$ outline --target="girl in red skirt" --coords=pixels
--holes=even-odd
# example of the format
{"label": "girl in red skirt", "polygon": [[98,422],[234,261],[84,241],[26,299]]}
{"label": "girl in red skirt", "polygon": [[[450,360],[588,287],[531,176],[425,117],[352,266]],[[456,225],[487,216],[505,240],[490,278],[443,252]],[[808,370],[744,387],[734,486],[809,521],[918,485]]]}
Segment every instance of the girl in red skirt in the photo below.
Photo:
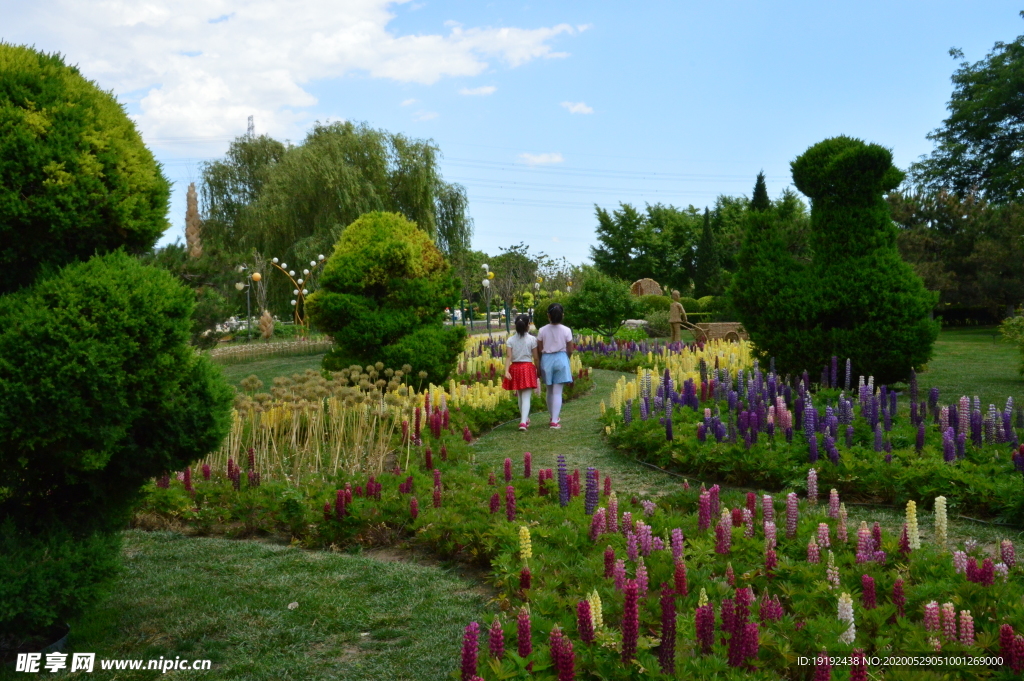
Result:
{"label": "girl in red skirt", "polygon": [[521,416],[519,431],[526,431],[529,426],[529,420],[532,392],[538,387],[536,366],[540,363],[536,337],[527,333],[530,324],[528,315],[522,314],[515,319],[516,332],[507,339],[507,346],[504,377],[502,385],[504,389],[517,391]]}

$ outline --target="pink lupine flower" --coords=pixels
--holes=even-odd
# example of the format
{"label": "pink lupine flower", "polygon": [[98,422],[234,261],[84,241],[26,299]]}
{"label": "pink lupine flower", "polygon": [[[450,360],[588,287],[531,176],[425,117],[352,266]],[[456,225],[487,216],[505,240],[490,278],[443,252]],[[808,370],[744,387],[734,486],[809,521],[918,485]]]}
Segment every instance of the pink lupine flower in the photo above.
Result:
{"label": "pink lupine flower", "polygon": [[723,516],[716,527],[716,541],[715,552],[719,554],[728,554],[731,550],[731,519],[727,516]]}
{"label": "pink lupine flower", "polygon": [[463,438],[465,442],[470,443],[472,442],[472,434],[468,426],[465,426],[463,432]]}
{"label": "pink lupine flower", "polygon": [[594,630],[590,603],[586,598],[577,603],[577,627],[581,640],[586,644],[591,644],[594,640]]}
{"label": "pink lupine flower", "polygon": [[434,487],[440,488],[442,486],[441,477],[441,471],[438,469],[433,469],[433,483]]}
{"label": "pink lupine flower", "polygon": [[642,557],[639,560],[636,570],[636,580],[638,591],[638,597],[642,599],[646,597],[648,591],[649,581],[647,569]]}
{"label": "pink lupine flower", "polygon": [[512,479],[512,463],[511,458],[506,457],[504,461],[504,478],[506,482],[510,482]]}
{"label": "pink lupine flower", "polygon": [[524,472],[523,477],[527,479],[531,477],[532,469],[532,454],[529,452],[525,452],[523,456]]}
{"label": "pink lupine flower", "polygon": [[942,629],[945,640],[949,642],[955,642],[957,639],[957,630],[956,613],[955,608],[952,603],[944,603],[941,609]]}
{"label": "pink lupine flower", "polygon": [[1009,569],[1013,569],[1016,563],[1015,552],[1015,548],[1012,542],[1008,538],[1001,541],[1000,549],[1001,551],[1001,560]]}
{"label": "pink lupine flower", "polygon": [[817,543],[823,548],[830,548],[830,529],[827,523],[819,523],[817,537]]}
{"label": "pink lupine flower", "polygon": [[796,537],[796,533],[798,520],[798,498],[795,492],[787,494],[787,523],[786,536],[791,539]]}
{"label": "pink lupine flower", "polygon": [[835,519],[839,517],[839,495],[837,490],[833,488],[830,492],[830,496],[828,513],[828,517]]}
{"label": "pink lupine flower", "polygon": [[747,508],[741,508],[742,518],[741,522],[744,528],[744,538],[753,538],[755,533],[754,526],[754,520],[752,512]]}
{"label": "pink lupine flower", "polygon": [[683,557],[683,551],[684,535],[681,529],[676,528],[671,531],[671,547],[673,559],[678,562]]}
{"label": "pink lupine flower", "polygon": [[725,576],[726,582],[731,586],[735,587],[735,574],[731,562],[729,562],[726,567]]}
{"label": "pink lupine flower", "polygon": [[688,590],[687,569],[685,563],[681,560],[676,560],[674,566],[673,580],[674,582],[675,592],[681,596],[688,596]]}
{"label": "pink lupine flower", "polygon": [[765,545],[765,549],[775,549],[777,545],[777,530],[774,522],[770,521],[766,521],[764,525]]}
{"label": "pink lupine flower", "polygon": [[625,588],[626,580],[626,576],[625,563],[624,559],[617,559],[613,571],[613,576],[616,589],[621,591]]}
{"label": "pink lupine flower", "polygon": [[748,492],[746,495],[746,507],[751,513],[756,519],[757,508],[756,499],[756,494],[753,492]]}
{"label": "pink lupine flower", "polygon": [[624,584],[625,598],[622,619],[622,648],[621,657],[624,664],[629,664],[633,659],[636,653],[639,631],[638,602],[638,587],[635,580],[630,579]]}
{"label": "pink lupine flower", "polygon": [[632,513],[629,511],[624,511],[622,515],[622,523],[621,530],[624,536],[626,536],[627,532],[634,531],[634,527],[632,519]]}
{"label": "pink lupine flower", "polygon": [[488,638],[489,650],[491,657],[500,660],[504,657],[504,633],[498,616],[496,614],[490,628]]}
{"label": "pink lupine flower", "polygon": [[762,498],[762,515],[765,522],[774,522],[774,513],[773,500],[771,495],[765,494]]}
{"label": "pink lupine flower", "polygon": [[592,517],[590,532],[590,537],[591,541],[596,542],[603,531],[605,525],[604,508],[597,510]]}
{"label": "pink lupine flower", "polygon": [[924,623],[926,631],[930,633],[938,633],[940,630],[940,623],[939,606],[936,601],[932,601],[925,605],[924,616]]}
{"label": "pink lupine flower", "polygon": [[809,503],[813,504],[817,504],[818,496],[818,488],[817,471],[813,468],[809,468],[807,476],[807,495]]}
{"label": "pink lupine flower", "polygon": [[768,549],[765,553],[765,570],[769,573],[777,567],[777,557],[775,549]]}
{"label": "pink lupine flower", "polygon": [[874,543],[869,530],[863,521],[858,531],[858,540],[856,558],[856,563],[870,562],[874,557]]}
{"label": "pink lupine flower", "polygon": [[441,503],[442,499],[441,494],[441,487],[433,487],[433,508],[441,508]]}
{"label": "pink lupine flower", "polygon": [[862,577],[862,603],[864,608],[869,610],[877,608],[877,598],[875,581],[871,576],[864,574]]}
{"label": "pink lupine flower", "polygon": [[711,522],[711,500],[710,495],[706,492],[702,492],[699,498],[698,523],[698,529],[702,531],[709,529]]}
{"label": "pink lupine flower", "polygon": [[609,497],[608,506],[608,524],[607,531],[614,534],[618,532],[618,502],[615,494],[611,494]]}
{"label": "pink lupine flower", "polygon": [[515,489],[512,485],[506,486],[506,517],[509,522],[513,522],[516,517],[516,500]]}
{"label": "pink lupine flower", "polygon": [[462,651],[462,681],[470,681],[476,674],[478,649],[479,625],[475,622],[471,622],[465,629],[464,639]]}
{"label": "pink lupine flower", "polygon": [[494,471],[492,470],[493,471],[489,471],[488,484],[490,486],[496,486],[496,477]]}
{"label": "pink lupine flower", "polygon": [[1005,563],[1001,562],[994,565],[994,569],[996,576],[1001,577],[1004,582],[1008,580],[1009,569]]}
{"label": "pink lupine flower", "polygon": [[969,610],[960,610],[960,642],[963,646],[970,647],[975,644],[973,619]]}
{"label": "pink lupine flower", "polygon": [[607,578],[613,577],[615,568],[615,552],[612,546],[609,545],[605,550],[604,555],[604,577]]}
{"label": "pink lupine flower", "polygon": [[820,561],[820,549],[813,536],[809,542],[807,548],[807,562],[813,564],[818,564]]}

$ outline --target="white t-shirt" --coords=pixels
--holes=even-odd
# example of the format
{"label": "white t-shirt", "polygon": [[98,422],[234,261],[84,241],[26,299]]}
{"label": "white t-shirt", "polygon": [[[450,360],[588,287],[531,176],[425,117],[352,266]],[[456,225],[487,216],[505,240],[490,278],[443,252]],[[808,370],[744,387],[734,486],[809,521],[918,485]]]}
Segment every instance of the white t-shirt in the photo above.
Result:
{"label": "white t-shirt", "polygon": [[527,332],[521,338],[518,333],[512,333],[507,340],[507,345],[512,351],[512,362],[533,362],[532,352],[537,346],[537,338]]}
{"label": "white t-shirt", "polygon": [[566,351],[568,343],[572,341],[572,333],[569,327],[559,324],[547,324],[538,331],[538,340],[543,342],[542,354],[548,354]]}

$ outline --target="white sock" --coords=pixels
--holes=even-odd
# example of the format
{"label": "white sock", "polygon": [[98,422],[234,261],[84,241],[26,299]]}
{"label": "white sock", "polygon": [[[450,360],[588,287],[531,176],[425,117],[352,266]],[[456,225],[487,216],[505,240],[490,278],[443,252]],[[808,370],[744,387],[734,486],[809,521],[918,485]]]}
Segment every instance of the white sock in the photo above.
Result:
{"label": "white sock", "polygon": [[521,423],[525,423],[529,420],[531,404],[532,389],[523,389],[519,391],[519,405],[521,413]]}
{"label": "white sock", "polygon": [[548,386],[548,406],[552,422],[558,422],[562,403],[562,396],[563,384],[559,383]]}

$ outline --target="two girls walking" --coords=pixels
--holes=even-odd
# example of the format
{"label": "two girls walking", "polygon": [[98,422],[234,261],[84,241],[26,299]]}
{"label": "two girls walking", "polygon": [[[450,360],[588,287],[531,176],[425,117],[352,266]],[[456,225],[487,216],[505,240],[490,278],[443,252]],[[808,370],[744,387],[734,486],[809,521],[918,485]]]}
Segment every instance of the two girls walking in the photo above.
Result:
{"label": "two girls walking", "polygon": [[521,415],[519,430],[526,431],[530,424],[530,403],[533,390],[538,387],[537,375],[539,370],[547,389],[547,400],[551,429],[560,429],[560,414],[564,384],[573,382],[569,359],[574,349],[571,330],[562,324],[564,312],[560,304],[552,303],[547,312],[549,323],[541,328],[535,338],[528,333],[529,319],[528,315],[519,315],[515,320],[516,332],[508,338],[503,388],[517,391]]}

